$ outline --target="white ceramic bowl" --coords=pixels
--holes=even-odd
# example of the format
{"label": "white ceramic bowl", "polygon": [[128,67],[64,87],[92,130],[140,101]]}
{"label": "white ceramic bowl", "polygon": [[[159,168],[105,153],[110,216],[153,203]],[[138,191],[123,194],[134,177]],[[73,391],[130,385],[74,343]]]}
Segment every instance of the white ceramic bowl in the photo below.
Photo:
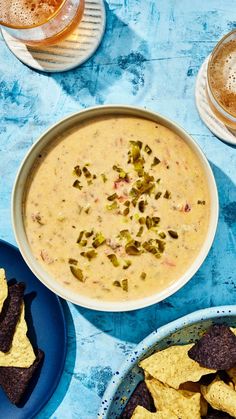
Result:
{"label": "white ceramic bowl", "polygon": [[[101,106],[81,111],[62,120],[47,131],[36,141],[27,154],[21,165],[15,181],[12,197],[12,220],[15,236],[21,253],[27,264],[38,279],[59,296],[76,304],[92,309],[106,311],[127,311],[145,307],[165,299],[174,293],[186,284],[192,277],[200,267],[207,255],[210,249],[215,235],[218,219],[218,195],[215,180],[212,171],[208,162],[202,151],[192,138],[180,127],[176,124],[168,119],[156,113],[145,110],[141,108],[126,106],[108,105],[110,106]],[[201,163],[209,186],[210,196],[210,220],[207,235],[198,255],[192,264],[181,277],[170,286],[162,291],[141,299],[125,302],[110,302],[92,299],[80,294],[76,294],[72,291],[64,287],[45,271],[41,265],[36,260],[33,255],[27,239],[23,221],[22,204],[26,181],[36,158],[50,142],[73,126],[91,118],[107,115],[113,115],[120,114],[141,117],[152,120],[169,128],[183,139],[191,148],[197,156]]]}

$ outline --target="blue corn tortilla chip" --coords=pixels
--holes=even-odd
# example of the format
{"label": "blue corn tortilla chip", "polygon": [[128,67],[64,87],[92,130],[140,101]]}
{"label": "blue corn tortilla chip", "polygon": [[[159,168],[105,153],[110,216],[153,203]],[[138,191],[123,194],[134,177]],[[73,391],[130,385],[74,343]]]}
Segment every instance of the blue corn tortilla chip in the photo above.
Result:
{"label": "blue corn tortilla chip", "polygon": [[120,419],[130,419],[135,409],[138,405],[143,407],[151,412],[155,412],[156,410],[154,404],[153,399],[144,381],[141,381],[137,386],[132,394],[125,407],[125,408],[120,417]]}
{"label": "blue corn tortilla chip", "polygon": [[19,404],[26,392],[31,380],[43,359],[44,355],[43,351],[39,349],[35,360],[33,364],[29,368],[11,367],[0,367],[0,384],[10,401],[14,404]]}
{"label": "blue corn tortilla chip", "polygon": [[21,309],[23,301],[25,287],[24,283],[18,283],[8,287],[8,296],[4,302],[2,310],[0,316],[0,352],[7,352],[10,350],[17,323],[19,319],[21,313]]}
{"label": "blue corn tortilla chip", "polygon": [[217,370],[228,370],[236,364],[236,337],[229,327],[225,326],[226,325],[214,324],[205,334],[188,352],[189,357],[199,363],[201,366]]}

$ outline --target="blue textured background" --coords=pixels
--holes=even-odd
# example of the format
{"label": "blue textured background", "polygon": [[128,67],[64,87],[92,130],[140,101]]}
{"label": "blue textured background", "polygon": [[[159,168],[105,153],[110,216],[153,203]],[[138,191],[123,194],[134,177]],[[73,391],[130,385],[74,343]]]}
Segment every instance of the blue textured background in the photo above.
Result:
{"label": "blue textured background", "polygon": [[95,418],[102,394],[112,374],[135,344],[157,327],[184,314],[203,307],[235,303],[236,289],[236,149],[216,139],[200,120],[194,104],[194,88],[196,76],[200,65],[221,36],[236,27],[236,12],[233,0],[153,0],[110,0],[106,2],[107,28],[102,44],[92,59],[79,68],[64,74],[41,74],[31,70],[19,62],[9,51],[0,38],[0,174],[0,238],[14,243],[10,217],[10,195],[17,169],[23,156],[38,136],[55,121],[82,108],[105,103],[123,103],[144,106],[168,116],[184,127],[200,145],[210,161],[216,178],[220,197],[220,220],[214,244],[204,265],[189,283],[172,297],[152,307],[135,312],[106,314],[92,311],[64,303],[69,331],[69,344],[66,365],[59,387],[38,418],[71,418],[89,419]]}

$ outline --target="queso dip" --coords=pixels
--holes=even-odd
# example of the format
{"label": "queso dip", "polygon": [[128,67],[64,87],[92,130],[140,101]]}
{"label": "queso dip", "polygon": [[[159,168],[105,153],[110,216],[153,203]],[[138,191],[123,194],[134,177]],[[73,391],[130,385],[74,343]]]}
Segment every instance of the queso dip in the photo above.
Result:
{"label": "queso dip", "polygon": [[96,299],[115,301],[132,300],[149,296],[168,287],[185,272],[197,256],[206,236],[209,220],[209,191],[202,166],[194,152],[180,137],[170,130],[152,121],[136,117],[120,116],[113,116],[90,120],[80,124],[53,141],[38,157],[30,176],[26,190],[23,207],[25,228],[30,246],[36,259],[55,280],[77,293]]}

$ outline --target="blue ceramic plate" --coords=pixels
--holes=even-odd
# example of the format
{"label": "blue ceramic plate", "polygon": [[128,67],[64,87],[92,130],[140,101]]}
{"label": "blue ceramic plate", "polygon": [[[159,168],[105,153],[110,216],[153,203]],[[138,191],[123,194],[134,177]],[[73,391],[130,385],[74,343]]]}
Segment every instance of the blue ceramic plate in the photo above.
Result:
{"label": "blue ceramic plate", "polygon": [[31,419],[38,413],[51,397],[57,386],[63,370],[66,355],[67,341],[66,328],[63,310],[59,298],[45,287],[31,272],[23,260],[17,248],[1,240],[0,241],[0,267],[5,268],[7,279],[15,278],[18,282],[22,281],[26,284],[25,297],[26,319],[28,326],[28,334],[33,346],[41,349],[45,352],[45,357],[41,368],[32,380],[22,406],[17,407],[9,402],[1,388],[0,391],[0,418],[21,419]]}
{"label": "blue ceramic plate", "polygon": [[150,355],[155,351],[164,349],[169,346],[179,344],[185,344],[193,342],[201,336],[202,332],[208,329],[212,323],[224,323],[235,328],[236,324],[236,306],[223,306],[221,307],[209,308],[192,313],[166,325],[155,331],[142,341],[128,357],[114,376],[110,382],[106,391],[103,397],[101,406],[98,417],[100,419],[118,419],[132,393],[137,385],[143,378],[142,370],[138,366],[140,360]]}

